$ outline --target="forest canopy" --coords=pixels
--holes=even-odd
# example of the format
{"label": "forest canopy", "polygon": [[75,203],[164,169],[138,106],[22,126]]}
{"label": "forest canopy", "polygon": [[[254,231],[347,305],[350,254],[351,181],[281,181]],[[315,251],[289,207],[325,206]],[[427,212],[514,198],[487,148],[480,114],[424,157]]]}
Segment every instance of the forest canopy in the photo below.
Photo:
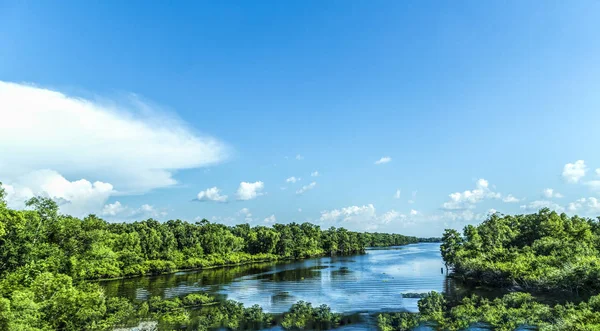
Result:
{"label": "forest canopy", "polygon": [[393,246],[415,243],[421,240],[434,241],[435,238],[424,239],[396,234],[352,232],[342,228],[321,229],[318,225],[307,223],[275,224],[271,227],[243,225],[228,226],[203,220],[192,224],[178,219],[161,222],[151,219],[129,223],[110,223],[92,214],[82,219],[60,214],[58,204],[49,198],[35,197],[27,201],[28,210],[9,209],[4,199],[6,194],[0,185],[0,330],[105,329],[123,319],[124,312],[133,310],[130,302],[120,298],[107,298],[101,288],[93,280],[167,273],[185,269],[197,269],[263,261],[273,261],[285,259],[298,259],[316,256],[361,253],[369,246]]}
{"label": "forest canopy", "polygon": [[597,294],[600,290],[600,224],[597,220],[575,216],[570,217],[563,213],[559,214],[546,208],[534,214],[522,215],[508,215],[494,214],[477,226],[469,225],[465,227],[462,235],[455,230],[445,230],[441,250],[442,256],[447,265],[453,267],[453,275],[468,281],[498,287],[517,287],[522,289],[539,291],[560,290],[577,293],[582,291]]}

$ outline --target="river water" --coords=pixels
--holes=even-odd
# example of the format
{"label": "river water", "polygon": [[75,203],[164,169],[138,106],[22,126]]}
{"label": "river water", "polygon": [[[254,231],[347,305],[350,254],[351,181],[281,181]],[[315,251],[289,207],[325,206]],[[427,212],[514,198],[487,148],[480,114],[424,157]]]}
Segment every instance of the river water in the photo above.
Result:
{"label": "river water", "polygon": [[417,311],[417,299],[402,298],[402,293],[413,292],[444,291],[447,277],[440,271],[443,266],[438,243],[422,243],[404,246],[380,249],[368,249],[366,254],[340,257],[325,257],[285,263],[268,263],[199,271],[184,272],[168,275],[109,281],[101,283],[109,296],[122,296],[143,301],[151,296],[170,298],[200,291],[241,302],[247,307],[257,303],[266,311],[276,313],[287,311],[292,304],[300,300],[310,302],[315,306],[322,304],[328,304],[333,311],[346,313],[357,312],[398,311],[404,310]]}
{"label": "river water", "polygon": [[[478,292],[457,285],[441,271],[444,266],[441,256],[439,243],[420,243],[397,247],[367,249],[366,254],[338,257],[325,257],[289,262],[255,264],[224,268],[182,272],[166,275],[107,281],[101,283],[108,296],[119,296],[137,300],[146,300],[152,296],[171,298],[197,292],[203,292],[217,296],[221,300],[230,299],[241,302],[247,307],[258,303],[266,312],[279,313],[287,311],[293,303],[302,300],[317,305],[328,304],[333,311],[347,314],[354,313],[360,318],[356,323],[336,329],[343,331],[366,330],[377,330],[371,313],[390,311],[418,311],[416,298],[403,298],[401,293],[422,293],[432,291],[445,292],[450,295],[457,296]],[[415,330],[433,330],[425,325]],[[488,297],[502,294],[477,293]],[[472,326],[469,330],[483,330]],[[278,327],[269,330],[283,330]]]}

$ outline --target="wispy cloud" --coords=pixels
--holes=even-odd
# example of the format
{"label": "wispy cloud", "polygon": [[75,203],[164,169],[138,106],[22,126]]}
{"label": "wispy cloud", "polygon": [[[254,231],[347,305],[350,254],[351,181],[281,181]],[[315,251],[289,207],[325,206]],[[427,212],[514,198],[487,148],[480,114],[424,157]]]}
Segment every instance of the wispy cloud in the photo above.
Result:
{"label": "wispy cloud", "polygon": [[385,156],[374,162],[374,164],[378,165],[388,163],[392,161],[391,157],[387,156]]}
{"label": "wispy cloud", "polygon": [[296,183],[296,182],[301,180],[301,178],[297,178],[293,176],[286,179],[287,184],[288,183]]}
{"label": "wispy cloud", "polygon": [[309,190],[311,190],[315,188],[317,184],[316,182],[312,182],[309,184],[304,186],[300,189],[296,191],[296,194],[302,194]]}

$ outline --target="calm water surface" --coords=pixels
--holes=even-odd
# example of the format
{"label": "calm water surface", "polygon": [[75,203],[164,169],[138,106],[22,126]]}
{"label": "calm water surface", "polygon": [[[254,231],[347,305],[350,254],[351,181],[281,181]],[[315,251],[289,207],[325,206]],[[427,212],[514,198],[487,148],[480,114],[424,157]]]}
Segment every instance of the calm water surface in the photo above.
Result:
{"label": "calm water surface", "polygon": [[437,243],[423,243],[398,247],[379,249],[369,249],[366,254],[344,257],[325,257],[285,263],[260,264],[210,270],[177,273],[169,275],[102,282],[109,296],[123,296],[139,300],[144,300],[156,295],[168,298],[201,291],[242,302],[246,307],[258,303],[268,312],[280,313],[288,310],[292,304],[300,300],[310,302],[314,305],[327,304],[336,312],[352,312],[395,311],[404,310],[417,311],[417,299],[402,298],[402,293],[413,292],[443,291],[446,283],[446,276],[440,272],[443,264]]}

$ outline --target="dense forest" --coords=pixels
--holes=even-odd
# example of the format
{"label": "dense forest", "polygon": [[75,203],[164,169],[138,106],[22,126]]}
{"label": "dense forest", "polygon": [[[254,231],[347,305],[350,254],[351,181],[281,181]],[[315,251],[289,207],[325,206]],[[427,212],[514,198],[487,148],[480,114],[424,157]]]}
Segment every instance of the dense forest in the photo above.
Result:
{"label": "dense forest", "polygon": [[[492,287],[499,287],[513,291],[503,297],[492,300],[475,296],[458,299],[432,292],[419,299],[419,314],[404,313],[382,314],[378,316],[378,325],[381,331],[410,330],[423,323],[430,323],[439,330],[461,330],[478,323],[483,323],[496,330],[513,330],[520,326],[536,327],[542,330],[600,330],[600,245],[600,224],[597,220],[557,213],[543,208],[538,213],[526,215],[509,215],[493,214],[478,226],[466,225],[462,234],[452,229],[446,230],[442,238],[441,253],[446,265],[452,269],[451,276],[463,282]],[[522,290],[538,294],[550,292],[554,294],[591,296],[588,300],[575,304],[571,303],[550,305],[536,301],[533,295]]]}
{"label": "dense forest", "polygon": [[271,227],[243,224],[230,227],[203,220],[194,224],[176,219],[162,223],[152,219],[130,223],[109,223],[93,215],[80,219],[59,213],[58,204],[49,198],[35,197],[27,202],[28,210],[13,210],[6,205],[4,191],[0,184],[0,330],[102,330],[124,321],[130,310],[145,316],[144,307],[138,307],[120,298],[107,298],[102,290],[93,280],[174,272],[182,269],[205,268],[253,262],[304,258],[313,256],[360,253],[370,246],[392,246],[413,243],[423,240],[432,241],[437,239],[422,239],[395,234],[352,232],[340,227],[321,230],[319,226],[308,223],[275,224]]}
{"label": "dense forest", "polygon": [[560,214],[544,208],[537,213],[526,215],[506,215],[494,214],[478,226],[467,225],[462,234],[454,230],[446,230],[441,248],[443,260],[453,269],[453,275],[466,281],[499,287],[512,287],[537,291],[558,291],[598,293],[600,289],[600,225],[597,220]]}
{"label": "dense forest", "polygon": [[438,330],[464,330],[479,323],[485,323],[484,328],[489,328],[493,330],[506,331],[514,330],[519,327],[526,326],[544,331],[573,330],[600,330],[600,295],[594,296],[587,301],[576,304],[568,303],[563,305],[559,304],[552,306],[543,303],[537,302],[531,294],[521,292],[509,293],[500,298],[490,300],[473,295],[454,302],[447,300],[443,294],[431,292],[418,301],[419,313],[400,312],[379,314],[377,318],[378,328],[382,331],[400,331],[411,330],[422,324],[427,324]]}
{"label": "dense forest", "polygon": [[[446,230],[442,238],[441,253],[447,267],[452,268],[451,277],[466,283],[504,288],[514,292],[492,300],[473,295],[461,298],[456,298],[435,292],[427,293],[418,302],[419,313],[402,312],[378,314],[377,325],[381,331],[410,330],[425,323],[439,330],[463,330],[480,323],[495,330],[514,330],[522,326],[534,327],[541,330],[600,330],[600,256],[600,225],[598,220],[560,214],[543,208],[538,213],[526,215],[508,215],[494,214],[477,226],[467,225],[462,234],[452,229]],[[551,305],[537,301],[532,294],[524,291],[540,294],[550,292],[556,294],[589,296],[589,299],[576,304],[571,303]]]}

